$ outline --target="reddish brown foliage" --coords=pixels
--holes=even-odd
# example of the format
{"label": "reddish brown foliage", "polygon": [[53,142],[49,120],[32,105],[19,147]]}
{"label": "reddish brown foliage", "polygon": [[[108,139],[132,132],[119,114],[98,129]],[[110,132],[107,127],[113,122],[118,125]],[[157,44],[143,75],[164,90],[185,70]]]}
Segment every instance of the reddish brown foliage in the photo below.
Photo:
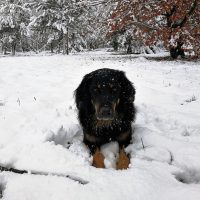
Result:
{"label": "reddish brown foliage", "polygon": [[174,46],[179,42],[183,43],[183,48],[188,51],[195,53],[196,56],[200,56],[200,5],[199,0],[159,0],[161,1],[153,0],[117,0],[117,5],[111,16],[111,24],[110,22],[111,29],[110,33],[124,29],[132,29],[133,37],[142,39],[144,43],[148,45],[153,44],[159,41],[163,41],[165,47],[169,49]]}

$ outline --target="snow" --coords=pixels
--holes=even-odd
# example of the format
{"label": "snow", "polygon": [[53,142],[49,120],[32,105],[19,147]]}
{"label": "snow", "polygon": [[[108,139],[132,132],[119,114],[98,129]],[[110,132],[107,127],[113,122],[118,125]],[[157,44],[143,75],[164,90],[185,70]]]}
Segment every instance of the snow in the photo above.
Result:
{"label": "snow", "polygon": [[[200,112],[200,66],[198,62],[171,61],[164,61],[160,62],[150,61],[143,57],[128,56],[96,51],[92,53],[88,52],[66,56],[59,55],[51,56],[0,57],[0,161],[1,165],[15,168],[54,174],[45,176],[41,175],[25,174],[21,175],[8,172],[0,172],[0,188],[4,199],[21,200],[60,200],[64,199],[77,200],[93,199],[114,200],[122,199],[126,200],[180,200],[200,200]],[[82,131],[77,119],[77,114],[74,102],[73,93],[85,74],[97,69],[106,67],[125,71],[128,78],[133,82],[136,89],[136,97],[135,104],[137,108],[137,117],[134,126],[133,143],[125,150],[131,154],[131,164],[129,170],[114,170],[117,157],[118,145],[114,142],[103,146],[102,151],[106,157],[105,161],[106,169],[97,169],[91,166],[92,159],[87,149],[82,142]],[[56,174],[69,175],[89,182],[84,185],[65,177],[57,176]]]}

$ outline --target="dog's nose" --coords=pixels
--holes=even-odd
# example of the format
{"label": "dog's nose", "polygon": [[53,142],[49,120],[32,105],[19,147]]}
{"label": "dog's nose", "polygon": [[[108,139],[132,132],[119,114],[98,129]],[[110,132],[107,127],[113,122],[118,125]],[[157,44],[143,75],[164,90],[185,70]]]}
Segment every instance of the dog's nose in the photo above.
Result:
{"label": "dog's nose", "polygon": [[112,114],[112,110],[107,106],[103,107],[102,106],[101,113],[102,116],[110,117]]}

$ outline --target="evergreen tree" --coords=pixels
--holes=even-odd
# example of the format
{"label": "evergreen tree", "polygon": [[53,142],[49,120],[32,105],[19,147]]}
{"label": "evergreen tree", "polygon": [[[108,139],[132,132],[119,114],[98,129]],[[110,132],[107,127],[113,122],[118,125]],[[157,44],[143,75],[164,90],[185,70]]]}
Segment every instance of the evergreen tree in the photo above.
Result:
{"label": "evergreen tree", "polygon": [[39,32],[47,35],[47,44],[49,45],[52,53],[54,48],[56,45],[59,51],[61,45],[63,48],[63,54],[68,53],[68,49],[74,50],[80,50],[84,44],[83,45],[83,40],[81,34],[79,34],[81,27],[78,26],[80,21],[81,17],[85,10],[85,5],[84,1],[78,0],[80,1],[70,0],[43,0],[39,1],[33,1],[27,5],[35,9],[36,14],[31,19],[29,26],[29,28],[33,31]]}
{"label": "evergreen tree", "polygon": [[24,47],[24,42],[25,44],[24,38],[26,34],[26,28],[29,22],[29,12],[23,5],[23,1],[19,0],[4,0],[1,2],[0,9],[0,34],[2,46],[3,51],[5,55],[8,48],[11,48],[12,55],[15,55],[16,47],[19,43],[23,49]]}

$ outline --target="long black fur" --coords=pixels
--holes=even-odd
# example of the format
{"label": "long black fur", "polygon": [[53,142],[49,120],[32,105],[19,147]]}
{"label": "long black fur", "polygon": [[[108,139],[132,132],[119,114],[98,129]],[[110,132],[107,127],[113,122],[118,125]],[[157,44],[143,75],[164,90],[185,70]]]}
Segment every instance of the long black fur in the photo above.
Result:
{"label": "long black fur", "polygon": [[[78,111],[78,118],[83,129],[84,138],[84,142],[89,148],[92,154],[95,149],[100,147],[102,145],[111,141],[117,141],[120,146],[126,146],[130,144],[132,133],[131,123],[135,120],[136,110],[134,106],[135,94],[135,89],[132,83],[128,80],[123,71],[116,70],[104,68],[97,70],[85,75],[75,92],[75,100]],[[112,123],[108,126],[104,126],[100,127],[96,126],[95,115],[95,110],[92,101],[91,97],[92,95],[89,89],[91,84],[94,84],[96,80],[101,78],[102,82],[107,82],[110,80],[114,80],[121,86],[120,100],[119,104],[116,109],[117,113],[117,119]],[[86,134],[96,138],[98,140],[95,142],[87,141]],[[116,137],[124,133],[129,135],[123,140],[118,140]]]}

